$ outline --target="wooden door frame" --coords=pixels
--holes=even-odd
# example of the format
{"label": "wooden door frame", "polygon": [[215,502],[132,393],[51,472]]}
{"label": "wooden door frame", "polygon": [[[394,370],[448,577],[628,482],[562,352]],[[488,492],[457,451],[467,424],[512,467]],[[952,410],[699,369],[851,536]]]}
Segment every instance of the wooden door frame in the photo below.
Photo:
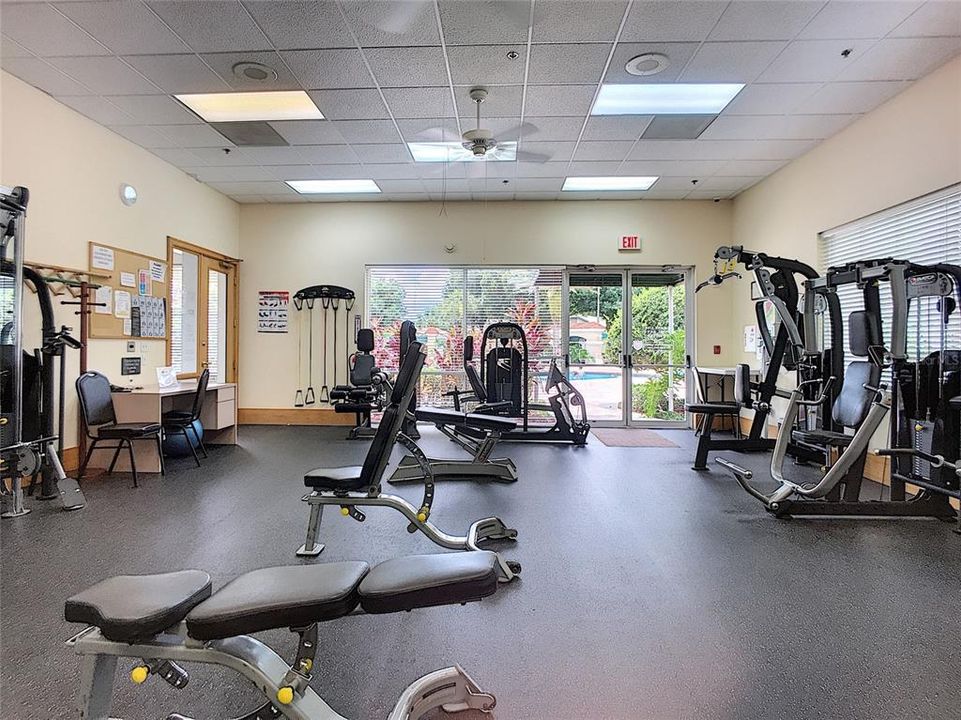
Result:
{"label": "wooden door frame", "polygon": [[[233,363],[229,363],[225,377],[226,382],[236,383],[239,377],[239,340],[240,322],[239,281],[241,260],[213,250],[181,240],[172,236],[167,236],[167,252],[168,272],[172,275],[174,249],[191,253],[200,257],[230,266],[233,270],[231,288],[233,298],[228,307],[228,314],[232,319],[229,326],[232,332],[231,353]],[[172,358],[171,340],[172,312],[167,312],[167,322],[166,363],[170,365]],[[168,276],[165,295],[168,309],[172,308],[171,282]],[[192,373],[178,374],[178,378],[198,377],[199,371]],[[198,314],[200,311],[200,298],[198,294]],[[200,282],[200,276],[198,263],[198,282]],[[198,368],[200,360],[198,356]]]}

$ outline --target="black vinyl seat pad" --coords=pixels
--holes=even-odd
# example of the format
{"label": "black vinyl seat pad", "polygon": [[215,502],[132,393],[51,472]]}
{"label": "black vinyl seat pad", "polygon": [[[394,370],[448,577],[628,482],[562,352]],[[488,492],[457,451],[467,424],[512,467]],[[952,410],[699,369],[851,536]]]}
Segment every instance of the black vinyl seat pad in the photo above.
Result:
{"label": "black vinyl seat pad", "polygon": [[207,573],[199,570],[186,570],[176,572],[148,575],[125,575],[108,578],[66,600],[64,611],[65,621],[97,626],[107,639],[122,642],[130,642],[151,637],[181,621],[188,612],[211,595],[211,579]]}
{"label": "black vinyl seat pad", "polygon": [[461,412],[456,410],[427,407],[422,407],[415,410],[417,420],[437,424],[464,426],[480,429],[501,432],[506,432],[516,429],[518,423],[509,419],[488,415]]}
{"label": "black vinyl seat pad", "polygon": [[854,436],[843,433],[826,430],[796,430],[792,432],[792,440],[809,445],[824,446],[832,445],[845,446],[849,445],[853,441]]}
{"label": "black vinyl seat pad", "polygon": [[161,431],[161,424],[157,423],[134,423],[117,423],[100,426],[97,429],[96,437],[99,439],[124,439],[144,437],[156,434]]}
{"label": "black vinyl seat pad", "polygon": [[737,403],[731,402],[707,402],[703,403],[696,403],[687,405],[686,408],[689,412],[702,414],[709,413],[729,413],[738,412],[740,407]]}
{"label": "black vinyl seat pad", "polygon": [[278,628],[300,627],[345,616],[354,610],[358,603],[358,587],[371,568],[364,562],[338,562],[315,565],[301,565],[266,568],[249,572],[235,578],[188,614],[186,620],[189,636],[199,640],[213,640]]}
{"label": "black vinyl seat pad", "polygon": [[348,491],[358,490],[367,486],[362,477],[362,466],[345,466],[333,468],[315,468],[304,475],[305,487],[321,490]]}

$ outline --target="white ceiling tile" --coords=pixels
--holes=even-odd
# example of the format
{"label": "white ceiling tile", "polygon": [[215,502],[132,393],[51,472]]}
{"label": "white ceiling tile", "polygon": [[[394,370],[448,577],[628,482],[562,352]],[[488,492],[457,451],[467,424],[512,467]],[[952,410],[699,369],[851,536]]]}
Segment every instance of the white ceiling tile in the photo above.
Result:
{"label": "white ceiling tile", "polygon": [[724,191],[698,190],[690,193],[685,196],[685,200],[715,200],[720,199],[725,200],[735,196],[738,192],[734,191]]}
{"label": "white ceiling tile", "polygon": [[389,120],[347,120],[343,121],[336,121],[332,123],[347,143],[353,144],[358,143],[395,143],[401,140],[393,122]]}
{"label": "white ceiling tile", "polygon": [[735,143],[728,141],[715,141],[699,139],[695,140],[641,140],[636,143],[628,159],[635,160],[728,160],[735,156]]}
{"label": "white ceiling tile", "polygon": [[908,87],[910,83],[902,81],[880,81],[876,82],[841,82],[825,84],[808,99],[794,109],[807,113],[822,114],[864,113],[868,112]]}
{"label": "white ceiling tile", "polygon": [[623,173],[620,172],[621,163],[618,161],[576,161],[571,163],[562,176],[615,176]]}
{"label": "white ceiling tile", "polygon": [[[524,78],[526,48],[523,43],[515,46],[499,45],[474,45],[449,47],[447,53],[453,84],[458,85],[478,85],[485,86],[493,83],[502,84],[523,84]],[[511,60],[507,54],[513,51],[517,53],[517,57]]]}
{"label": "white ceiling tile", "polygon": [[[489,95],[483,102],[481,108],[481,117],[511,117],[520,115],[523,94],[521,86],[488,86]],[[454,89],[457,101],[458,113],[465,128],[474,126],[474,119],[476,112],[476,105],[469,95],[469,87],[455,87]],[[529,98],[532,88],[528,88],[528,96]]]}
{"label": "white ceiling tile", "polygon": [[653,187],[643,193],[642,200],[646,201],[665,200],[679,200],[683,199],[688,195],[689,189],[672,189],[660,186],[663,179],[657,181]]}
{"label": "white ceiling tile", "polygon": [[583,125],[583,119],[576,117],[528,117],[526,121],[523,137],[529,140],[544,141],[576,141]]}
{"label": "white ceiling tile", "polygon": [[110,128],[115,133],[143,147],[151,150],[161,148],[175,148],[179,145],[150,127],[144,126],[115,126]]}
{"label": "white ceiling tile", "polygon": [[516,192],[560,192],[563,182],[563,178],[519,178],[514,180],[510,183]]}
{"label": "white ceiling tile", "polygon": [[525,116],[530,118],[536,123],[535,116],[565,116],[582,117],[586,116],[590,109],[596,89],[594,85],[573,86],[553,85],[528,86],[526,98]]}
{"label": "white ceiling tile", "polygon": [[529,22],[530,3],[526,1],[508,0],[489,2],[473,0],[439,0],[439,7],[445,40],[448,45],[495,44],[513,44],[526,42]]}
{"label": "white ceiling tile", "polygon": [[253,181],[251,182],[214,182],[208,183],[214,188],[228,195],[278,195],[297,194],[289,186],[282,182]]}
{"label": "white ceiling tile", "polygon": [[686,82],[733,82],[748,83],[754,80],[774,59],[786,46],[785,41],[711,42],[702,44],[678,78]]}
{"label": "white ceiling tile", "polygon": [[514,197],[515,201],[553,201],[557,200],[558,193],[550,192],[515,192]]}
{"label": "white ceiling tile", "polygon": [[[505,162],[484,163],[474,162],[456,162],[448,164],[444,163],[423,162],[419,163],[411,163],[416,177],[423,178],[461,178],[466,177],[468,166],[484,166],[491,167],[510,164]],[[391,166],[370,165],[371,169],[386,167]]]}
{"label": "white ceiling tile", "polygon": [[[195,55],[150,55],[144,56],[130,55],[123,58],[149,79],[169,94],[216,92],[224,92],[229,90],[230,86],[207,66]],[[107,94],[117,94],[109,90]]]}
{"label": "white ceiling tile", "polygon": [[[242,53],[215,53],[205,54],[200,57],[235,90],[271,91],[284,90],[298,90],[302,87],[299,81],[290,71],[277,53],[273,51],[247,51]],[[274,70],[277,74],[277,79],[261,81],[248,78],[242,74],[238,77],[233,71],[233,66],[240,62],[255,62],[260,63]]]}
{"label": "white ceiling tile", "polygon": [[65,74],[45,61],[35,57],[21,58],[9,58],[3,58],[1,64],[4,70],[16,76],[25,82],[39,89],[52,95],[77,95],[90,94],[90,89]]}
{"label": "white ceiling tile", "polygon": [[439,87],[386,88],[383,92],[391,112],[396,119],[454,117],[454,103],[450,86]]}
{"label": "white ceiling tile", "polygon": [[489,178],[493,180],[511,179],[515,177],[517,169],[517,162],[495,161],[465,161],[456,164],[463,169],[463,176],[471,178]]}
{"label": "white ceiling tile", "polygon": [[406,145],[399,143],[391,144],[369,144],[353,145],[352,147],[359,160],[366,164],[377,164],[379,163],[390,164],[402,163],[412,159]]}
{"label": "white ceiling tile", "polygon": [[386,201],[393,202],[420,202],[428,200],[429,196],[425,193],[392,193],[383,195]]}
{"label": "white ceiling tile", "polygon": [[411,179],[419,177],[415,163],[399,163],[397,164],[378,164],[369,166],[364,169],[366,176],[376,180],[387,179]]}
{"label": "white ceiling tile", "polygon": [[[258,165],[259,161],[245,154],[245,149],[231,147],[225,144],[223,148],[192,148],[189,152],[201,160],[194,165],[229,166]],[[299,161],[295,159],[290,163],[295,163]]]}
{"label": "white ceiling tile", "polygon": [[751,115],[782,114],[792,111],[810,99],[815,92],[824,86],[820,83],[773,83],[767,84],[753,83],[742,89],[738,94],[724,110],[722,115]]}
{"label": "white ceiling tile", "polygon": [[817,144],[818,140],[785,140],[764,140],[732,141],[728,143],[732,153],[732,159],[758,160],[763,159],[793,159],[805,153]]}
{"label": "white ceiling tile", "polygon": [[[331,145],[321,145],[317,146],[299,146],[291,149],[301,152],[301,157],[296,162],[308,162],[319,165],[328,164],[354,164],[358,162],[356,155],[351,148],[345,145],[341,146]],[[290,164],[289,163],[264,163],[267,164]]]}
{"label": "white ceiling tile", "polygon": [[[604,80],[605,83],[662,83],[675,81],[698,47],[698,43],[619,43],[616,48]],[[647,76],[636,76],[627,72],[625,67],[629,60],[639,55],[649,53],[656,53],[664,55],[668,58],[669,64],[665,69],[655,75]]]}
{"label": "white ceiling tile", "polygon": [[237,0],[206,0],[199,2],[192,0],[161,0],[148,2],[149,6],[196,52],[223,52],[253,50],[270,50],[270,43],[253,19]]}
{"label": "white ceiling tile", "polygon": [[[112,103],[123,110],[131,119],[129,124],[189,124],[204,122],[199,117],[171,97],[164,95],[123,95],[121,96],[106,96]],[[113,124],[128,124],[122,121]]]}
{"label": "white ceiling tile", "polygon": [[692,178],[684,176],[666,176],[659,177],[654,186],[652,186],[652,190],[656,189],[661,196],[665,195],[669,193],[675,195],[679,194],[684,195],[691,191],[696,185],[691,182]]}
{"label": "white ceiling tile", "polygon": [[[848,39],[842,40],[807,40],[791,42],[787,47],[758,78],[758,82],[822,82],[831,80],[853,64],[858,56],[872,41]],[[840,54],[847,49],[853,49],[852,56],[845,58]]]}
{"label": "white ceiling tile", "polygon": [[715,25],[726,7],[725,3],[714,0],[690,0],[686,2],[678,2],[674,0],[657,0],[659,1],[634,2],[621,35],[621,40],[630,42],[689,41],[703,41]]}
{"label": "white ceiling tile", "polygon": [[232,199],[241,204],[258,204],[267,202],[263,195],[239,194],[235,194],[228,196]]}
{"label": "white ceiling tile", "polygon": [[161,19],[139,0],[99,0],[92,2],[66,2],[56,4],[57,8],[116,54],[156,54],[189,52],[189,48]]}
{"label": "white ceiling tile", "polygon": [[954,37],[906,38],[891,38],[882,40],[868,50],[841,73],[839,78],[845,80],[912,80],[920,78],[941,65],[961,51],[961,36]]}
{"label": "white ceiling tile", "polygon": [[302,195],[292,191],[282,195],[270,194],[266,194],[262,196],[265,202],[273,204],[307,203],[315,201],[316,195]]}
{"label": "white ceiling tile", "polygon": [[133,69],[119,58],[110,56],[106,57],[92,56],[90,57],[50,58],[50,62],[61,70],[83,83],[96,93],[116,95],[133,94],[155,94],[163,92],[140,73]]}
{"label": "white ceiling tile", "polygon": [[715,161],[699,160],[685,161],[663,160],[628,161],[623,163],[619,174],[634,176],[647,176],[701,178],[711,176],[724,166],[725,161]]}
{"label": "white ceiling tile", "polygon": [[637,140],[651,122],[654,116],[644,115],[635,116],[591,116],[587,123],[582,140],[588,141]]}
{"label": "white ceiling tile", "polygon": [[532,84],[580,84],[597,83],[601,78],[611,47],[609,43],[584,43],[582,44],[553,44],[532,46],[528,74],[528,82]]}
{"label": "white ceiling tile", "polygon": [[466,193],[470,191],[469,181],[464,178],[454,178],[440,179],[434,178],[419,181],[427,192],[433,194],[442,194],[446,192],[449,197],[451,193]]}
{"label": "white ceiling tile", "polygon": [[273,165],[264,167],[278,179],[283,180],[308,179],[355,179],[372,177],[367,171],[359,165],[352,164],[332,165],[307,165],[297,164],[295,165]]}
{"label": "white ceiling tile", "polygon": [[[507,141],[517,141],[522,139],[523,131],[532,125],[526,124],[522,126],[519,117],[505,118],[482,117],[482,125],[493,132],[495,139],[500,142]],[[469,118],[464,118],[467,125],[473,127],[476,123]],[[537,139],[528,134],[528,139]]]}
{"label": "white ceiling tile", "polygon": [[177,146],[189,148],[194,147],[225,147],[233,144],[210,126],[205,124],[181,124],[177,125],[161,125],[147,126],[171,139]]}
{"label": "white ceiling tile", "polygon": [[575,161],[622,161],[633,146],[633,141],[618,141],[586,142],[582,141],[577,146],[574,156]]}
{"label": "white ceiling tile", "polygon": [[602,2],[583,0],[551,0],[547,2],[534,2],[534,19],[532,39],[534,43],[594,42],[613,42],[625,10],[627,2],[609,0]]}
{"label": "white ceiling tile", "polygon": [[333,120],[348,119],[380,119],[389,117],[386,107],[377,89],[351,89],[349,90],[313,90],[308,93],[326,118]]}
{"label": "white ceiling tile", "polygon": [[456,121],[449,118],[426,118],[422,119],[399,119],[397,123],[405,142],[427,142],[458,141],[460,137]]}
{"label": "white ceiling tile", "polygon": [[361,47],[440,45],[433,0],[346,0],[342,5]]}
{"label": "white ceiling tile", "polygon": [[119,108],[103,98],[96,96],[76,96],[58,97],[57,100],[98,123],[105,125],[128,123],[132,120],[129,115]]}
{"label": "white ceiling tile", "polygon": [[802,139],[819,139],[828,137],[857,118],[857,115],[798,115],[796,116],[720,116],[701,136],[706,140]]}
{"label": "white ceiling tile", "polygon": [[472,200],[472,195],[468,192],[450,192],[448,193],[438,193],[429,195],[429,200],[436,202],[468,202]]}
{"label": "white ceiling tile", "polygon": [[205,164],[202,158],[193,151],[179,148],[155,148],[150,151],[167,162],[181,168],[190,167],[198,167]]}
{"label": "white ceiling tile", "polygon": [[383,192],[392,193],[424,193],[425,190],[421,180],[417,179],[383,179],[376,182]]}
{"label": "white ceiling tile", "polygon": [[370,48],[363,50],[381,87],[398,87],[441,86],[449,82],[442,49],[438,47],[401,48],[391,47],[389,48]]}
{"label": "white ceiling tile", "polygon": [[921,0],[911,0],[904,2],[889,0],[831,0],[800,33],[799,38],[804,39],[861,38],[882,38],[896,27],[922,4]]}
{"label": "white ceiling tile", "polygon": [[251,181],[272,181],[278,178],[266,168],[254,165],[255,166],[223,167],[216,167],[206,166],[190,168],[184,168],[185,172],[192,175],[202,182],[228,182]]}
{"label": "white ceiling tile", "polygon": [[891,33],[891,37],[904,37],[955,36],[961,35],[961,4],[955,0],[930,0],[926,2]]}
{"label": "white ceiling tile", "polygon": [[275,47],[280,50],[355,47],[348,28],[334,0],[244,0],[244,4]]}
{"label": "white ceiling tile", "polygon": [[0,35],[0,58],[13,58],[34,57],[31,52],[21,45],[5,35]]}
{"label": "white ceiling tile", "polygon": [[783,160],[732,160],[727,163],[714,174],[720,176],[748,176],[757,177],[766,176],[776,171],[788,163],[790,161],[781,159]]}
{"label": "white ceiling tile", "polygon": [[14,39],[21,45],[40,56],[64,56],[109,55],[110,51],[87,33],[82,30],[50,5],[38,3],[3,3],[0,7],[0,25],[3,29],[4,34]]}
{"label": "white ceiling tile", "polygon": [[375,87],[374,83],[364,64],[361,51],[357,49],[334,49],[336,50],[283,51],[279,53],[305,88],[314,89],[364,88]]}
{"label": "white ceiling tile", "polygon": [[528,141],[526,140],[520,143],[520,150],[529,153],[535,153],[539,155],[546,155],[551,162],[566,161],[571,160],[571,155],[574,149],[575,143],[571,142],[548,142]]}
{"label": "white ceiling tile", "polygon": [[814,1],[794,0],[787,2],[780,0],[736,0],[729,4],[709,36],[710,40],[790,40],[799,33],[824,4],[823,0]]}
{"label": "white ceiling tile", "polygon": [[324,120],[303,120],[299,121],[277,121],[269,123],[290,145],[310,145],[343,144],[345,141],[332,122]]}
{"label": "white ceiling tile", "polygon": [[716,175],[701,180],[698,184],[695,192],[699,193],[704,192],[722,191],[737,192],[758,182],[761,178],[760,176],[722,176]]}
{"label": "white ceiling tile", "polygon": [[564,162],[530,163],[531,162],[516,162],[516,177],[521,178],[562,178],[567,175],[568,163]]}

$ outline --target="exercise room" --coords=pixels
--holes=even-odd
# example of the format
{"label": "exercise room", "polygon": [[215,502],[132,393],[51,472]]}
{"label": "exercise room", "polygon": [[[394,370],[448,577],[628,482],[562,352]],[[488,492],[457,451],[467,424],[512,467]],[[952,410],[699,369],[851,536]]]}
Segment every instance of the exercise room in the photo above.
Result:
{"label": "exercise room", "polygon": [[954,718],[959,706],[961,539],[961,0],[0,0],[0,717],[11,720],[365,720],[766,720]]}

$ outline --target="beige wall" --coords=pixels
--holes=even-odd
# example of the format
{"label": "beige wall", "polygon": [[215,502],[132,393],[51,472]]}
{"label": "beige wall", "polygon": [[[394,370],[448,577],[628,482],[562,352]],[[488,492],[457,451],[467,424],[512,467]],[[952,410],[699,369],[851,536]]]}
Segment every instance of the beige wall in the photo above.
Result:
{"label": "beige wall", "polygon": [[[554,201],[550,202],[448,203],[445,215],[437,203],[349,203],[241,206],[241,255],[244,259],[241,295],[241,406],[261,408],[290,407],[296,387],[297,334],[271,335],[255,333],[256,296],[259,290],[295,290],[311,284],[332,283],[350,287],[363,294],[365,264],[603,264],[694,265],[699,281],[711,271],[710,261],[717,246],[730,241],[731,208],[729,202],[693,201]],[[707,303],[698,302],[696,316],[699,361],[705,364],[731,361],[724,346],[722,356],[710,355],[713,344],[725,345],[730,335],[728,289],[718,289]],[[618,254],[617,239],[623,233],[639,233],[644,241],[642,254]],[[361,300],[352,312],[364,316]],[[445,253],[447,243],[456,245],[455,253]]]}
{"label": "beige wall", "polygon": [[[87,242],[93,240],[154,256],[166,257],[166,237],[170,235],[235,256],[239,250],[239,206],[233,201],[194,180],[172,166],[8,74],[0,72],[0,184],[27,186],[31,192],[25,243],[26,259],[82,269],[87,268]],[[105,373],[116,383],[128,381],[120,376],[120,356],[125,353],[125,342],[118,340],[90,340],[89,366]],[[145,341],[148,347],[141,376],[130,376],[139,384],[156,383],[154,368],[165,363],[165,344],[161,341]],[[125,182],[137,187],[139,199],[134,207],[125,207],[119,200],[119,185]],[[75,399],[72,389],[68,397],[67,446],[75,445]],[[58,306],[58,323],[78,328],[76,316]],[[77,354],[71,352],[69,378],[77,377]]]}

